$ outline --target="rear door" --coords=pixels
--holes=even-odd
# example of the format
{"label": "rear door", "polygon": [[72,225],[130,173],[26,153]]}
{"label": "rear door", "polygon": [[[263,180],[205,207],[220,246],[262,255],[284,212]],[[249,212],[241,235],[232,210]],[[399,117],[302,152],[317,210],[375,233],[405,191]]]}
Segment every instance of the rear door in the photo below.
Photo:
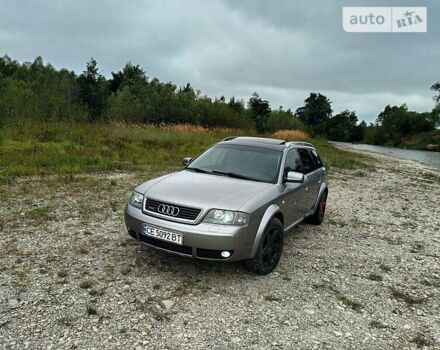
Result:
{"label": "rear door", "polygon": [[313,207],[315,203],[319,189],[321,178],[320,170],[316,168],[316,164],[314,161],[308,148],[298,148],[298,153],[300,157],[303,166],[303,170],[305,178],[304,185],[305,183],[305,190],[303,207],[304,209],[304,215],[307,215]]}
{"label": "rear door", "polygon": [[314,166],[314,173],[316,173],[316,180],[318,180],[314,182],[312,186],[313,190],[311,191],[313,192],[315,201],[317,200],[317,196],[319,195],[319,191],[321,186],[322,178],[324,175],[324,166],[315,149],[308,149],[310,153]]}

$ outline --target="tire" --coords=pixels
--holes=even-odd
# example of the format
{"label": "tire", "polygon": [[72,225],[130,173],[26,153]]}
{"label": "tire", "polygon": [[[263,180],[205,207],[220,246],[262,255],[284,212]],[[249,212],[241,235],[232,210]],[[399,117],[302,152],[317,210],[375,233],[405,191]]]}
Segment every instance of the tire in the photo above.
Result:
{"label": "tire", "polygon": [[306,222],[316,225],[320,225],[323,221],[325,213],[326,207],[327,196],[328,194],[327,189],[321,196],[317,207],[315,211],[311,216],[307,217]]}
{"label": "tire", "polygon": [[273,271],[279,262],[281,256],[283,245],[283,238],[284,231],[283,226],[280,220],[273,217],[267,226],[261,238],[257,252],[254,258],[245,261],[245,265],[248,270],[259,275],[266,275]]}

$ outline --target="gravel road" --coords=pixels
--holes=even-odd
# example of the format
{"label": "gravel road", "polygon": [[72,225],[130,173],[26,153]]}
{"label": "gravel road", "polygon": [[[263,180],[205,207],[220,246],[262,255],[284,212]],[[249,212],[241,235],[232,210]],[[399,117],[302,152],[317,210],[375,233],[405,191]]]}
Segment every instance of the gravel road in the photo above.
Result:
{"label": "gravel road", "polygon": [[332,171],[327,216],[322,226],[301,225],[286,234],[283,256],[275,273],[261,277],[246,272],[240,263],[224,264],[190,260],[143,247],[127,236],[123,222],[123,208],[132,188],[152,174],[117,174],[20,178],[0,185],[0,349],[9,349],[352,349],[440,349],[440,172],[415,163],[377,156],[376,170]]}

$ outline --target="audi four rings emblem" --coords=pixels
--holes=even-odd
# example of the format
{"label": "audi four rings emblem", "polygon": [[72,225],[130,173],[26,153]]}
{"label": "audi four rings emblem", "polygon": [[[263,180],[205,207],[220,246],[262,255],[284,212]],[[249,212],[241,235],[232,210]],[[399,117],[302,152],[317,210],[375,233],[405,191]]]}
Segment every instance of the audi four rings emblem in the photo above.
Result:
{"label": "audi four rings emblem", "polygon": [[180,211],[178,207],[176,207],[169,205],[164,204],[160,204],[157,209],[159,213],[167,215],[176,216],[178,215]]}

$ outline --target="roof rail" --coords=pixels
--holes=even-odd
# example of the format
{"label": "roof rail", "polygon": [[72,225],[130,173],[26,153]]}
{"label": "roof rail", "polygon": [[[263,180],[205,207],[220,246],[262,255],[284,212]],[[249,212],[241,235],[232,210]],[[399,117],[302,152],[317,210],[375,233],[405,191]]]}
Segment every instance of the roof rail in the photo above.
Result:
{"label": "roof rail", "polygon": [[223,141],[229,141],[234,139],[238,136],[231,136],[224,138]]}
{"label": "roof rail", "polygon": [[286,147],[288,147],[292,145],[296,145],[305,146],[314,147],[313,144],[312,144],[308,142],[292,141],[286,143]]}

